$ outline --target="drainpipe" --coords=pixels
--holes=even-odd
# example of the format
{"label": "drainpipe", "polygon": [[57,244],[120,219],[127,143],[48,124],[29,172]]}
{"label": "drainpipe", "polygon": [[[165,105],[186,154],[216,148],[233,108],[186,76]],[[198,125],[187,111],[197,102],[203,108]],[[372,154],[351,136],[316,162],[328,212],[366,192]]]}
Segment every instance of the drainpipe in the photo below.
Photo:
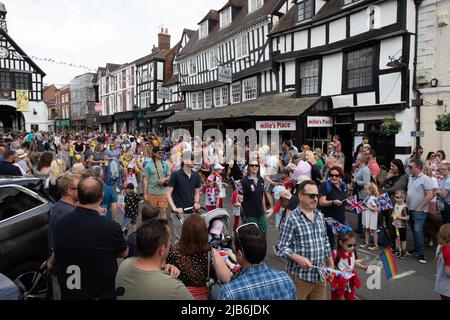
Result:
{"label": "drainpipe", "polygon": [[[415,92],[417,101],[420,101],[422,96],[421,92],[417,88],[417,66],[418,44],[418,36],[419,14],[419,8],[423,0],[415,0],[416,13],[415,40],[415,51],[414,60],[413,83],[413,89]],[[418,103],[419,105],[415,107],[415,117],[416,131],[421,131],[421,103]],[[421,144],[421,138],[416,136],[416,147],[419,147]]]}

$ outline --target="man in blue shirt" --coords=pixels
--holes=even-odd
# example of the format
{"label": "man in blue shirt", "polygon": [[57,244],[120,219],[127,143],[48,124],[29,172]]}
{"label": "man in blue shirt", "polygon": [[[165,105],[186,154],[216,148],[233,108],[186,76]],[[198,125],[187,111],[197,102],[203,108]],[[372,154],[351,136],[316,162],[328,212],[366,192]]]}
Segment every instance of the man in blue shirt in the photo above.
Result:
{"label": "man in blue shirt", "polygon": [[[117,196],[113,188],[105,183],[103,186],[103,191],[104,195],[103,199],[101,203],[101,207],[106,211],[104,218],[108,221],[114,221],[116,216],[117,208]],[[104,172],[102,167],[98,166],[95,166],[91,168],[96,177],[104,181]]]}
{"label": "man in blue shirt", "polygon": [[244,268],[240,277],[223,286],[219,293],[218,300],[296,300],[296,289],[293,282],[285,272],[269,268],[263,261],[267,252],[267,242],[264,234],[259,231],[257,224],[252,223],[243,225],[237,229],[234,240],[236,249],[236,254],[237,262]]}

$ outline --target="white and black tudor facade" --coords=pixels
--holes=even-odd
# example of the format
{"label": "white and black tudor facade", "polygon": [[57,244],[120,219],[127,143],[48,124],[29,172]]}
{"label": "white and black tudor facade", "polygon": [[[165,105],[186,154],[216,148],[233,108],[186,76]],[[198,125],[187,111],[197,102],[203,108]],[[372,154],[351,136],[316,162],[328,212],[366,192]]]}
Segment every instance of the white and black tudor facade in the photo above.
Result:
{"label": "white and black tudor facade", "polygon": [[[176,58],[183,81],[182,89],[185,96],[187,110],[174,115],[165,122],[170,127],[192,128],[194,121],[202,120],[204,128],[209,126],[221,129],[256,128],[281,122],[289,130],[282,132],[283,138],[294,138],[297,144],[305,143],[317,147],[324,147],[332,134],[340,134],[347,155],[358,144],[363,134],[368,134],[372,145],[379,151],[378,160],[385,165],[395,157],[403,158],[410,154],[414,141],[410,134],[415,128],[414,112],[410,108],[415,98],[413,88],[416,36],[416,2],[412,0],[327,0],[284,1],[230,0],[220,11],[211,11],[199,24],[199,30],[191,39]],[[397,136],[385,137],[380,134],[380,126],[384,118],[395,119],[402,123],[402,130]],[[232,67],[232,84],[218,82],[218,64]]]}
{"label": "white and black tudor facade", "polygon": [[[416,3],[412,0],[385,0],[377,1],[363,0],[357,1],[345,0],[286,2],[285,13],[270,35],[272,46],[274,63],[280,64],[279,78],[280,82],[280,91],[295,90],[298,98],[317,97],[319,103],[308,110],[306,120],[299,124],[299,134],[309,137],[309,144],[318,144],[332,133],[339,134],[344,142],[345,154],[350,154],[363,134],[368,134],[372,145],[379,151],[378,161],[386,165],[395,157],[404,157],[411,152],[413,141],[410,134],[415,128],[414,112],[410,108],[414,99],[413,87],[415,54],[416,12]],[[385,137],[381,135],[380,126],[384,118],[395,119],[402,123],[402,131],[394,137]],[[333,127],[332,132],[316,127],[319,121],[314,121],[315,116],[325,116],[332,120]]]}
{"label": "white and black tudor facade", "polygon": [[[43,79],[45,74],[19,46],[8,33],[5,20],[7,12],[4,4],[0,2],[0,129],[7,131],[30,130],[35,129],[48,131],[48,110],[46,104],[42,101]],[[20,111],[17,111],[18,92],[27,95],[28,101],[27,106]]]}

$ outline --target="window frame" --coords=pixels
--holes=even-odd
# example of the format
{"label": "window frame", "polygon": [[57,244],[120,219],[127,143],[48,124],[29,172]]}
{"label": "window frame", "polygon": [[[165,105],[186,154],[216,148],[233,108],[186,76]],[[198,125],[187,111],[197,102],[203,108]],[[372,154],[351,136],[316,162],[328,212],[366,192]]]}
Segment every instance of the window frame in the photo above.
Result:
{"label": "window frame", "polygon": [[[208,52],[208,69],[210,70],[214,70],[218,68],[220,60],[220,52],[219,47],[217,47],[209,51]],[[218,59],[213,59],[213,57],[215,57]],[[215,54],[217,55],[214,55]]]}
{"label": "window frame", "polygon": [[[242,80],[242,102],[250,101],[255,100],[258,98],[258,80],[256,76]],[[253,88],[250,90],[246,90],[246,84],[251,82],[254,83],[254,88]],[[253,91],[255,92],[254,97],[255,98],[247,98],[247,93]]]}
{"label": "window frame", "polygon": [[[236,60],[239,60],[245,58],[249,56],[249,47],[248,38],[249,40],[248,34],[246,31],[245,33],[236,38],[237,42],[235,47],[236,49],[235,57],[236,55]],[[245,47],[246,50],[245,55],[243,48]],[[245,38],[245,42],[244,40]]]}
{"label": "window frame", "polygon": [[210,21],[206,20],[200,24],[199,27],[199,39],[203,39],[207,37],[209,33],[209,22]]}
{"label": "window frame", "polygon": [[[232,21],[232,7],[230,6],[222,11],[221,13],[220,11],[220,29],[225,28],[231,25]],[[227,19],[224,18],[226,17]],[[225,23],[226,21],[226,25]]]}
{"label": "window frame", "polygon": [[21,216],[30,212],[38,209],[47,205],[48,201],[47,200],[42,198],[38,195],[35,195],[32,191],[28,190],[24,190],[25,188],[21,186],[15,185],[2,185],[4,186],[0,186],[0,190],[3,195],[4,193],[4,189],[8,188],[16,190],[19,192],[23,193],[29,197],[34,198],[35,200],[40,202],[40,204],[32,208],[25,211],[19,213],[13,216],[3,219],[2,220],[0,216],[0,224],[2,224],[13,219],[16,219]]}
{"label": "window frame", "polygon": [[248,2],[248,6],[249,14],[250,14],[258,10],[264,6],[264,0],[249,0]]}
{"label": "window frame", "polygon": [[[315,10],[315,1],[313,0],[305,0],[297,2],[297,22],[300,23],[308,21],[314,16]],[[311,6],[311,16],[306,17],[306,12],[307,4],[308,2]],[[303,19],[300,19],[300,14],[299,14],[301,7],[302,5],[303,7]]]}
{"label": "window frame", "polygon": [[[213,99],[214,103],[214,107],[224,107],[229,105],[230,103],[230,90],[227,84],[226,86],[216,87],[213,91],[214,95]],[[224,95],[224,92],[226,88],[226,95]]]}
{"label": "window frame", "polygon": [[[358,93],[363,92],[374,91],[376,86],[377,70],[377,63],[378,49],[375,44],[370,45],[366,45],[357,47],[350,48],[343,52],[343,58],[342,81],[342,94],[353,93]],[[372,49],[372,69],[371,84],[365,86],[350,88],[348,86],[348,58],[349,54],[353,52],[365,50],[366,49]]]}
{"label": "window frame", "polygon": [[[197,57],[193,57],[188,60],[189,68],[189,75],[197,75],[198,73],[198,66]],[[192,70],[192,67],[195,66],[195,71]],[[192,63],[193,62],[195,63]]]}
{"label": "window frame", "polygon": [[[208,109],[212,108],[213,104],[213,93],[212,89],[209,89],[204,91],[204,109]],[[207,99],[207,93],[209,93],[209,99]],[[210,101],[210,104],[206,103],[209,101]]]}
{"label": "window frame", "polygon": [[[240,81],[231,84],[231,104],[237,104],[242,102],[242,82]],[[239,100],[237,101],[234,99],[236,95],[235,92],[235,88],[236,88],[239,87]]]}
{"label": "window frame", "polygon": [[[307,59],[301,59],[297,61],[296,66],[296,85],[297,97],[319,96],[321,95],[322,81],[322,57],[318,56],[314,57],[311,57]],[[318,80],[317,89],[317,93],[314,93],[302,94],[302,81],[300,81],[304,78],[301,78],[302,64],[307,63],[314,61],[318,61],[318,74],[317,76]],[[312,77],[307,77],[310,78],[314,78]]]}

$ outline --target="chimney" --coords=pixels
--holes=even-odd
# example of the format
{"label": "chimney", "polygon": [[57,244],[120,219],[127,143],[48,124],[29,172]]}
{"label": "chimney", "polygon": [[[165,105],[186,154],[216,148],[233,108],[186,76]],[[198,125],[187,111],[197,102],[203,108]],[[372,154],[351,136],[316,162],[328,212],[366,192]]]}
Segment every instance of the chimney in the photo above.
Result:
{"label": "chimney", "polygon": [[171,46],[170,45],[171,36],[168,33],[168,29],[161,28],[161,32],[158,35],[158,46],[159,50],[170,50]]}
{"label": "chimney", "polygon": [[152,52],[152,54],[158,51],[159,47],[158,49],[155,45],[153,45]]}

